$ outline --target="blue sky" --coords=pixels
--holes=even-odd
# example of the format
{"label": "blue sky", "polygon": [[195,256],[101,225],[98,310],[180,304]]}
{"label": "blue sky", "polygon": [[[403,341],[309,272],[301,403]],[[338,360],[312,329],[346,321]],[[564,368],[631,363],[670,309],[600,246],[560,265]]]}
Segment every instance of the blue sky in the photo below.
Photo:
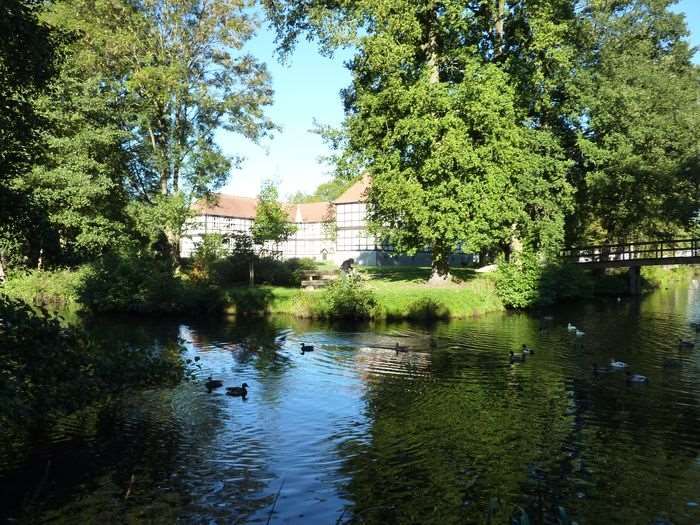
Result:
{"label": "blue sky", "polygon": [[[263,180],[270,179],[277,181],[282,197],[286,197],[299,190],[310,193],[321,183],[328,180],[330,168],[320,163],[319,158],[328,154],[328,150],[320,138],[310,131],[316,119],[319,123],[337,126],[342,120],[343,114],[340,90],[350,84],[350,76],[343,64],[350,55],[341,53],[331,59],[319,55],[315,44],[301,41],[285,65],[280,63],[274,53],[274,33],[266,28],[262,28],[255,38],[248,43],[247,50],[259,59],[267,63],[275,92],[274,103],[267,111],[268,116],[283,129],[258,146],[232,134],[222,133],[217,138],[225,153],[245,157],[241,168],[232,171],[229,182],[223,189],[223,193],[251,196],[255,196]],[[686,14],[691,43],[695,46],[700,46],[700,0],[681,0],[673,9]],[[695,62],[700,64],[700,53],[696,53]]]}

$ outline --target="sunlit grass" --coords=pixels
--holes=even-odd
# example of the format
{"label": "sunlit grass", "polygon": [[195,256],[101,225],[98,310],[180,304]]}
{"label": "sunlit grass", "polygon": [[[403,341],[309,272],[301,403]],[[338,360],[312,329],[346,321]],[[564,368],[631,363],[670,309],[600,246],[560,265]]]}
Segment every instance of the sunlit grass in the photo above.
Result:
{"label": "sunlit grass", "polygon": [[[427,283],[430,273],[430,268],[402,267],[362,268],[360,272],[368,288],[376,297],[378,305],[374,316],[380,318],[463,318],[501,310],[503,306],[496,294],[493,276],[485,274],[479,274],[467,269],[458,269],[452,273],[458,278],[452,283],[436,286]],[[323,292],[319,290],[310,291],[284,287],[264,286],[255,288],[266,295],[266,311],[273,314],[285,314],[297,316],[313,316],[314,309],[320,300]],[[244,287],[228,289],[229,295],[233,297],[232,303],[241,304],[242,295],[248,293]],[[234,313],[235,308],[229,310]]]}

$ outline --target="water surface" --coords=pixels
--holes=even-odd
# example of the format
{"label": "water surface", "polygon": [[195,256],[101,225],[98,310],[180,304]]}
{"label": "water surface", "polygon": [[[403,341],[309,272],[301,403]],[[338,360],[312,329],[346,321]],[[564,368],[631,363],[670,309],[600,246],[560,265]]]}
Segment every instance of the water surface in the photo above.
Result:
{"label": "water surface", "polygon": [[[534,315],[497,314],[475,319],[431,324],[326,324],[288,319],[161,322],[127,319],[102,320],[89,327],[97,340],[128,340],[147,349],[179,338],[185,348],[183,359],[200,358],[197,379],[173,388],[136,392],[98,404],[55,423],[29,441],[0,453],[0,518],[33,523],[421,523],[508,523],[511,517],[527,514],[530,523],[554,523],[569,518],[580,523],[700,523],[700,350],[679,350],[678,338],[696,338],[690,322],[700,321],[700,287],[696,281],[643,298],[572,306]],[[649,385],[627,385],[623,372],[591,373],[594,362],[602,368],[612,357],[630,363],[632,371],[650,377]],[[208,393],[201,383],[210,374],[230,385],[250,384],[248,399],[229,397],[221,390]],[[537,351],[526,363],[510,365],[507,356],[526,342]],[[410,352],[398,354],[389,348],[397,342],[410,346]],[[580,338],[565,329],[569,321],[586,332]],[[315,352],[300,354],[299,342],[315,345]]]}

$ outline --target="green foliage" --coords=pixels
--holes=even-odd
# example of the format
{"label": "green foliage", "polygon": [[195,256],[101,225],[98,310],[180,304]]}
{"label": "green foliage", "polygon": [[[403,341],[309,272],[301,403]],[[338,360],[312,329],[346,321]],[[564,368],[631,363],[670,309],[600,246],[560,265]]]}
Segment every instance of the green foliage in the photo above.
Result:
{"label": "green foliage", "polygon": [[31,193],[17,189],[14,184],[30,169],[34,158],[42,145],[42,133],[46,132],[47,124],[32,102],[44,90],[55,74],[58,61],[57,47],[61,36],[39,21],[38,13],[41,3],[29,0],[5,0],[0,5],[0,91],[2,98],[0,105],[0,263],[6,269],[23,264],[28,260],[35,261],[41,247],[48,247],[45,212],[33,202]]}
{"label": "green foliage", "polygon": [[594,292],[595,279],[592,278],[589,272],[575,265],[554,263],[545,261],[538,255],[527,252],[513,256],[509,262],[499,261],[496,283],[496,291],[506,307],[519,309],[537,306],[544,306],[556,303],[591,297]]}
{"label": "green foliage", "polygon": [[102,312],[171,313],[188,312],[216,312],[224,309],[224,298],[220,289],[208,283],[186,280],[174,275],[170,261],[154,256],[131,252],[121,254],[107,254],[94,264],[92,270],[82,284],[79,294],[81,304],[93,311]]}
{"label": "green foliage", "polygon": [[313,311],[314,317],[329,318],[360,319],[366,319],[374,317],[377,306],[377,301],[374,294],[363,282],[359,275],[343,275],[342,277],[334,281],[321,291],[319,300]]}
{"label": "green foliage", "polygon": [[220,128],[257,141],[275,127],[263,114],[263,108],[271,102],[272,92],[265,66],[241,50],[256,28],[256,21],[246,12],[247,2],[224,0],[204,9],[197,0],[174,0],[165,5],[155,0],[134,3],[126,1],[61,0],[47,3],[41,18],[50,27],[68,37],[61,51],[65,59],[59,76],[37,104],[40,112],[51,125],[45,153],[37,162],[31,176],[21,180],[22,191],[32,192],[61,237],[61,249],[82,258],[97,256],[124,243],[124,236],[170,244],[167,256],[177,259],[180,235],[191,201],[220,187],[241,159],[225,157],[213,137]]}
{"label": "green foliage", "polygon": [[348,65],[354,81],[344,92],[346,119],[341,129],[324,132],[339,152],[335,160],[339,174],[368,170],[373,178],[369,208],[376,234],[406,254],[430,246],[438,265],[446,272],[445,255],[459,244],[468,250],[490,249],[508,253],[516,243],[551,257],[561,243],[565,220],[570,240],[609,240],[627,237],[672,235],[687,227],[689,215],[697,210],[700,167],[696,131],[700,125],[698,67],[693,64],[684,17],[671,11],[671,0],[571,1],[524,2],[502,1],[419,3],[402,0],[370,0],[328,2],[324,0],[265,0],[264,5],[277,32],[279,51],[287,54],[301,36],[316,39],[326,53],[347,45],[356,51]]}
{"label": "green foliage", "polygon": [[572,204],[571,187],[565,177],[570,164],[555,134],[528,117],[525,108],[519,107],[518,84],[505,68],[494,62],[493,48],[500,43],[478,41],[492,38],[492,11],[483,5],[465,7],[464,2],[450,1],[437,5],[395,0],[377,2],[342,2],[329,7],[323,2],[270,2],[266,4],[280,32],[283,46],[290,45],[301,31],[309,30],[328,46],[344,39],[339,24],[355,20],[357,33],[347,39],[358,49],[355,58],[348,64],[353,76],[352,86],[344,92],[347,114],[341,135],[333,140],[342,150],[338,163],[342,172],[351,165],[364,167],[373,176],[368,198],[372,232],[401,253],[413,254],[429,246],[437,273],[447,274],[449,255],[458,247],[472,251],[495,248],[506,249],[516,238],[548,251],[562,240],[564,219]]}
{"label": "green foliage", "polygon": [[223,242],[223,236],[220,234],[205,234],[202,238],[201,242],[197,247],[192,257],[192,265],[191,276],[196,280],[210,280],[216,264],[227,255],[227,250]]}
{"label": "green foliage", "polygon": [[272,181],[265,181],[263,184],[259,193],[255,220],[251,232],[253,241],[255,244],[263,246],[268,242],[275,244],[285,241],[296,232],[296,225],[289,222],[286,209],[280,204],[277,189]]}
{"label": "green foliage", "polygon": [[539,299],[539,286],[542,273],[542,266],[536,255],[528,254],[521,256],[514,256],[509,262],[499,261],[496,285],[496,289],[499,296],[504,305],[509,308],[527,308],[536,304]]}
{"label": "green foliage", "polygon": [[302,192],[297,192],[290,197],[289,202],[295,204],[299,203],[322,202],[331,202],[341,196],[356,180],[353,178],[349,180],[337,177],[330,181],[320,184],[312,194],[305,194]]}
{"label": "green foliage", "polygon": [[101,347],[76,328],[62,326],[60,318],[30,308],[27,304],[0,294],[0,344],[4,350],[0,362],[0,424],[6,432],[19,427],[27,427],[37,420],[76,410],[100,397],[128,388],[178,383],[183,377],[184,367],[181,357],[181,346],[175,345],[146,350],[114,342],[111,348]]}
{"label": "green foliage", "polygon": [[[591,60],[593,65],[582,69],[576,83],[581,95],[580,105],[587,117],[578,128],[577,144],[581,157],[579,188],[579,233],[594,240],[642,239],[666,234],[674,235],[687,226],[690,216],[698,209],[698,183],[700,175],[700,158],[697,151],[697,131],[700,126],[700,108],[697,103],[700,86],[700,69],[691,63],[693,53],[687,42],[687,29],[683,16],[668,10],[669,1],[629,1],[625,9],[610,3],[592,3],[583,20],[590,33],[591,48],[580,54],[579,61]],[[589,225],[600,225],[601,231],[597,232]]]}
{"label": "green foliage", "polygon": [[9,296],[33,305],[52,308],[52,309],[76,306],[79,299],[79,291],[90,272],[90,267],[84,266],[74,270],[60,269],[51,271],[31,270],[20,270],[13,272],[3,286],[2,291]]}
{"label": "green foliage", "polygon": [[[311,259],[293,259],[282,260],[272,257],[255,257],[255,283],[261,285],[268,285],[297,287],[301,284],[302,272],[316,269],[317,264]],[[232,256],[217,260],[211,267],[210,276],[211,282],[222,287],[227,287],[233,284],[241,284],[247,282],[249,278],[248,260],[237,255]]]}

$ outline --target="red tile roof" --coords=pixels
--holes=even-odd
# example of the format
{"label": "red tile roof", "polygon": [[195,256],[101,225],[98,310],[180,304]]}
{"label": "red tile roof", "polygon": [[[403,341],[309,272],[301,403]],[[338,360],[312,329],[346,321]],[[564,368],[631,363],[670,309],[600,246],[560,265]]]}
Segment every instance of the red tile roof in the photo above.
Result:
{"label": "red tile roof", "polygon": [[364,174],[361,179],[354,184],[333,202],[336,204],[342,204],[362,202],[366,199],[366,193],[369,188],[371,181],[369,174]]}
{"label": "red tile roof", "polygon": [[212,204],[200,200],[194,207],[203,214],[210,215],[215,215],[227,217],[243,218],[254,219],[256,215],[257,199],[255,198],[221,194],[217,194]]}
{"label": "red tile roof", "polygon": [[330,219],[334,216],[334,210],[331,203],[327,202],[315,202],[313,203],[305,203],[288,205],[289,220],[292,222],[298,222],[311,223],[324,222]]}
{"label": "red tile roof", "polygon": [[[195,204],[194,208],[202,214],[238,218],[255,219],[257,206],[257,198],[220,194],[216,194],[214,202],[210,204],[205,201],[200,201]],[[316,202],[312,203],[292,204],[286,206],[290,222],[300,221],[305,223],[324,222],[333,216],[334,211],[331,202]]]}

